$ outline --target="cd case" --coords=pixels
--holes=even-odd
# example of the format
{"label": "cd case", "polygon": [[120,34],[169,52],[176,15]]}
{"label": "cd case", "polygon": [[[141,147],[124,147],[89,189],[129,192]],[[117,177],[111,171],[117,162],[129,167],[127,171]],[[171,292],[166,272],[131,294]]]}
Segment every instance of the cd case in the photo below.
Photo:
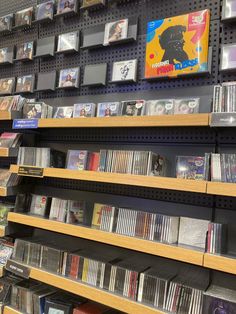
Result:
{"label": "cd case", "polygon": [[35,20],[38,21],[47,20],[51,20],[53,19],[54,11],[54,0],[53,0],[42,3],[38,5],[37,6],[35,14]]}
{"label": "cd case", "polygon": [[53,116],[53,118],[71,118],[73,114],[73,110],[74,108],[70,106],[71,107],[67,106],[69,107],[57,107],[55,112]]}
{"label": "cd case", "polygon": [[68,69],[64,69],[60,71],[59,84],[58,88],[78,88],[79,84],[79,68],[72,68]]}
{"label": "cd case", "polygon": [[117,102],[106,102],[104,103],[98,103],[97,113],[97,117],[104,117],[119,116],[121,115],[121,111],[122,107],[121,103]]}
{"label": "cd case", "polygon": [[2,78],[4,79],[0,79],[0,95],[8,95],[13,93],[15,85],[15,78]]}
{"label": "cd case", "polygon": [[234,0],[223,0],[222,13],[222,20],[233,19],[235,19],[236,17],[236,1]]}
{"label": "cd case", "polygon": [[221,46],[221,55],[220,70],[223,71],[228,70],[232,70],[236,68],[236,44],[227,44]]}
{"label": "cd case", "polygon": [[15,27],[18,27],[31,26],[32,20],[33,11],[33,7],[32,7],[16,12],[15,15]]}
{"label": "cd case", "polygon": [[104,42],[103,45],[106,46],[111,44],[117,42],[121,41],[127,38],[128,32],[128,19],[123,19],[118,21],[107,23],[105,26],[104,38]]}
{"label": "cd case", "polygon": [[17,45],[16,60],[32,60],[33,58],[33,56],[34,42],[27,42],[22,44],[18,46]]}
{"label": "cd case", "polygon": [[20,77],[17,78],[16,87],[16,93],[33,93],[34,89],[34,83],[35,79],[34,75],[28,75]]}
{"label": "cd case", "polygon": [[96,104],[92,103],[77,103],[79,104],[74,104],[73,118],[84,117],[94,117],[95,115],[96,108]]}
{"label": "cd case", "polygon": [[58,37],[58,41],[57,52],[75,51],[78,51],[79,49],[79,32],[69,32],[71,33],[61,34]]}
{"label": "cd case", "polygon": [[126,81],[135,82],[137,81],[137,66],[138,62],[137,59],[133,59],[135,60],[131,60],[115,62],[113,64],[112,76],[112,80],[111,83],[128,82]]}
{"label": "cd case", "polygon": [[13,20],[13,14],[11,14],[1,17],[0,18],[0,32],[10,32],[12,28]]}
{"label": "cd case", "polygon": [[57,3],[57,15],[62,15],[70,13],[77,12],[78,0],[58,0]]}

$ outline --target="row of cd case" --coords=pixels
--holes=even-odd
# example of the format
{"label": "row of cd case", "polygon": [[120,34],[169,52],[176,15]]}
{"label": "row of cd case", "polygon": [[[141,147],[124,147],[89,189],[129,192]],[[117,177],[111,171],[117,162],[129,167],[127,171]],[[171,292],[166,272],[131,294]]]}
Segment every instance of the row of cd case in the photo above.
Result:
{"label": "row of cd case", "polygon": [[39,39],[37,42],[37,49],[34,41],[26,42],[20,44],[15,47],[8,47],[0,48],[0,64],[12,63],[15,61],[32,61],[34,58],[46,56],[53,56],[55,52],[55,54],[62,53],[75,52],[79,50],[79,32],[72,32],[64,34],[60,34],[57,39],[57,50],[55,51],[55,47],[56,45],[55,41],[55,37],[51,37],[49,41],[48,38]]}
{"label": "row of cd case", "polygon": [[[29,7],[22,10],[18,11],[14,14],[13,13],[0,17],[0,32],[10,32],[12,29],[22,27],[30,27],[33,23],[43,21],[48,21],[53,20],[54,13],[59,16],[73,13],[77,13],[79,4],[79,0],[49,0],[45,2],[40,4],[35,7]],[[105,0],[83,0],[81,8],[88,8],[92,6],[99,5],[105,5]]]}
{"label": "row of cd case", "polygon": [[[36,76],[32,74],[20,77],[14,78],[6,78],[0,79],[0,95],[8,95],[14,93],[32,93],[35,91],[50,90],[56,90],[57,71],[52,71],[54,72],[38,73],[37,78],[37,86],[35,90],[35,80]],[[137,60],[129,60],[127,61],[114,62],[113,64],[112,81],[109,83],[119,83],[136,82],[137,78]],[[84,73],[83,82],[82,86],[105,86],[107,83],[107,64],[106,63],[102,64],[89,65],[85,66]],[[60,70],[58,83],[57,88],[62,89],[75,88],[79,88],[80,72],[80,67],[73,68]]]}

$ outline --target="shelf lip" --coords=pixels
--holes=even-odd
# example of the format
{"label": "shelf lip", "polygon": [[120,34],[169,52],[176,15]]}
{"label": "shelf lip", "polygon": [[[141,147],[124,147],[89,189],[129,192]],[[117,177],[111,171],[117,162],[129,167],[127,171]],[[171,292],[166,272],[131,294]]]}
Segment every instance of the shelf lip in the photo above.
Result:
{"label": "shelf lip", "polygon": [[63,223],[43,218],[25,214],[10,212],[8,214],[8,221],[29,226],[60,233],[98,242],[120,247],[167,258],[168,258],[201,266],[203,265],[203,258],[204,252],[202,251],[192,249],[179,246],[165,244],[158,242],[150,241],[135,237],[130,237],[114,233],[105,232],[87,227]]}
{"label": "shelf lip", "polygon": [[216,182],[208,182],[207,185],[207,194],[215,195],[219,195],[226,196],[236,197],[236,183],[232,183]]}
{"label": "shelf lip", "polygon": [[124,116],[114,117],[100,117],[80,118],[58,119],[48,118],[50,119],[39,119],[38,128],[56,128],[89,127],[128,127],[162,127],[169,126],[167,127],[184,126],[209,126],[209,113],[203,113],[201,114],[176,115],[156,116],[144,116],[128,117]]}
{"label": "shelf lip", "polygon": [[5,307],[4,305],[3,314],[22,314],[22,313],[12,307],[8,305],[6,305]]}
{"label": "shelf lip", "polygon": [[18,148],[14,148],[0,147],[0,157],[17,157],[18,153],[19,148],[18,150]]}
{"label": "shelf lip", "polygon": [[[34,268],[29,266],[30,272],[30,278],[37,280],[44,283],[55,287],[72,293],[89,299],[102,304],[106,305],[110,307],[124,312],[130,314],[136,313],[137,314],[165,314],[162,311],[131,300],[125,298],[97,288],[92,286],[87,285],[77,281],[74,281],[68,278],[45,271],[40,269]],[[14,311],[10,312],[10,308],[8,313],[14,314],[19,313]]]}
{"label": "shelf lip", "polygon": [[204,261],[203,265],[204,267],[220,271],[236,275],[236,258],[233,258],[225,256],[219,255],[215,255],[207,253],[205,253],[204,256]]}
{"label": "shelf lip", "polygon": [[0,120],[11,120],[16,119],[21,117],[21,112],[17,111],[0,111]]}
{"label": "shelf lip", "polygon": [[[44,168],[44,177],[48,177],[68,179],[87,181],[116,184],[154,188],[183,191],[201,193],[206,193],[206,189],[207,185],[206,181],[201,181],[189,180],[166,177],[159,177],[139,175],[123,174],[102,172],[90,171],[83,171],[66,169],[56,168]],[[14,173],[18,173],[19,165],[10,165],[10,172]]]}

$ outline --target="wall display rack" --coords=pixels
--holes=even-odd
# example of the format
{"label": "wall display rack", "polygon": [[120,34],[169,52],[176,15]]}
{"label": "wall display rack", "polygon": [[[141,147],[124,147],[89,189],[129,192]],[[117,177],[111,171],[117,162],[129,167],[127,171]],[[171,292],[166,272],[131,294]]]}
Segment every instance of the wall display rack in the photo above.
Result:
{"label": "wall display rack", "polygon": [[[200,97],[200,114],[130,117],[51,119],[39,119],[37,129],[31,130],[25,129],[21,132],[34,134],[36,139],[34,146],[49,147],[66,152],[70,149],[98,150],[106,149],[154,150],[167,157],[170,163],[168,178],[152,177],[51,168],[43,168],[43,178],[29,177],[24,176],[23,182],[32,186],[39,183],[46,189],[66,189],[63,195],[69,198],[70,193],[85,193],[89,191],[104,198],[106,193],[110,194],[109,201],[133,198],[134,203],[141,204],[149,211],[149,204],[154,210],[157,202],[162,202],[163,214],[167,212],[171,214],[204,219],[229,225],[228,255],[215,255],[180,246],[169,245],[115,234],[80,226],[71,225],[13,212],[8,215],[10,231],[16,227],[30,231],[34,236],[38,232],[47,233],[50,229],[56,236],[80,238],[95,243],[100,242],[109,246],[149,255],[155,258],[159,256],[169,259],[174,263],[182,262],[192,266],[196,265],[210,271],[212,281],[227,286],[228,274],[235,282],[235,227],[232,223],[235,217],[236,184],[230,183],[176,179],[174,167],[176,155],[202,155],[206,152],[234,153],[236,141],[233,128],[221,128],[219,123],[212,123],[211,105],[214,86],[223,82],[236,80],[236,75],[232,72],[219,72],[220,44],[225,45],[236,42],[235,24],[221,21],[222,1],[203,0],[193,4],[191,0],[180,0],[177,7],[163,0],[159,6],[155,0],[108,1],[104,7],[82,8],[66,14],[56,14],[54,19],[49,21],[40,21],[20,30],[14,29],[10,35],[0,34],[3,47],[18,46],[24,42],[34,41],[37,45],[35,57],[32,62],[7,64],[1,64],[0,78],[13,77],[17,78],[29,74],[38,74],[36,88],[30,96],[56,108],[81,103],[94,103],[135,99],[159,99],[189,97]],[[147,22],[204,9],[210,9],[210,47],[211,71],[202,75],[150,81],[142,79],[144,75],[146,32]],[[127,313],[162,313],[161,311],[120,297],[42,270],[31,268],[30,277],[53,286],[87,297]],[[137,81],[132,84],[106,84],[106,77],[99,74],[100,84],[94,82],[91,74],[83,76],[86,65],[96,65],[107,64],[106,75],[111,78],[112,64],[117,61],[138,59]],[[106,23],[128,18],[129,25],[127,38],[106,48],[104,44],[104,32]],[[63,69],[70,69],[80,67],[84,81],[79,88],[65,89],[56,89],[57,75]],[[80,51],[56,53],[56,47],[58,35],[78,31],[82,34],[82,46]],[[18,1],[4,0],[0,2],[0,17],[45,2],[42,0]],[[0,111],[1,130],[11,130],[12,120],[22,117],[22,112],[8,112]],[[12,173],[18,173],[19,166],[15,164],[16,151],[0,149],[0,157],[9,157]],[[14,190],[0,188],[0,197],[11,196],[18,192],[25,192],[19,187]],[[20,314],[7,305],[4,310],[4,314]]]}

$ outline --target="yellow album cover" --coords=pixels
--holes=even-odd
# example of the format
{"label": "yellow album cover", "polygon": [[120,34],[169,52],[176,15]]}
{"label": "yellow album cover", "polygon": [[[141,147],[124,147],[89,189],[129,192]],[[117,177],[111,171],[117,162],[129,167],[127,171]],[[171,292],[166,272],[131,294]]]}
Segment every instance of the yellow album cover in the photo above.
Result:
{"label": "yellow album cover", "polygon": [[145,78],[149,79],[153,78],[170,77],[176,77],[180,75],[186,75],[204,72],[208,71],[208,54],[210,13],[209,10],[203,10],[201,11],[195,12],[179,16],[152,21],[148,23],[147,31],[146,48]]}

